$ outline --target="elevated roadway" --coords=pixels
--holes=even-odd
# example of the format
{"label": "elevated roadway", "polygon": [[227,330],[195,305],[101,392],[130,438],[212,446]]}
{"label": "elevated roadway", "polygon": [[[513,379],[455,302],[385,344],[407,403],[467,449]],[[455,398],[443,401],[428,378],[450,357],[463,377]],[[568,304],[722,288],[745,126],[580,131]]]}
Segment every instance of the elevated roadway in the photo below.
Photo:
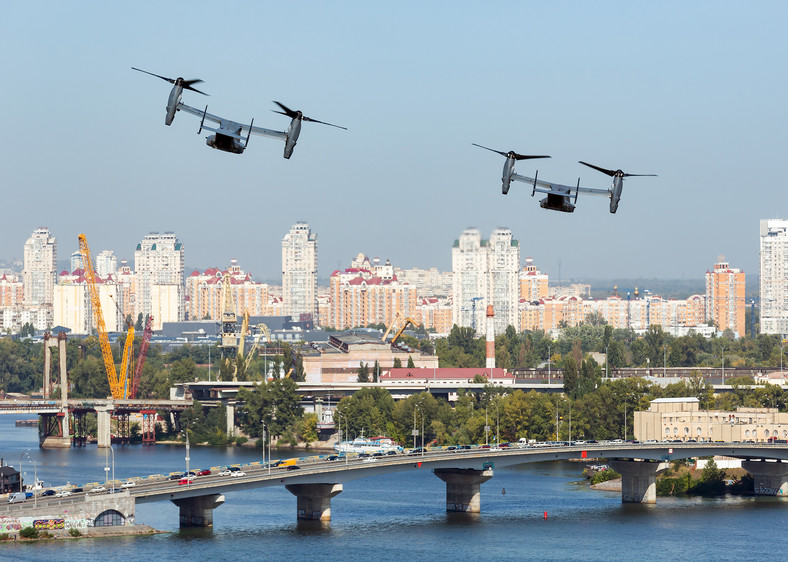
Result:
{"label": "elevated roadway", "polygon": [[[447,483],[447,511],[478,512],[480,507],[480,484],[494,476],[494,469],[530,463],[582,458],[605,458],[623,475],[622,501],[652,503],[656,500],[655,481],[657,472],[667,467],[667,462],[678,459],[720,455],[743,459],[745,469],[753,474],[756,494],[788,496],[788,444],[723,443],[600,443],[586,444],[492,448],[476,447],[464,450],[431,449],[421,453],[361,458],[352,455],[331,460],[326,456],[297,459],[298,468],[269,466],[260,462],[240,465],[243,476],[219,475],[225,467],[212,467],[210,475],[193,477],[189,483],[163,475],[133,478],[134,487],[120,489],[121,482],[115,482],[116,494],[89,492],[97,483],[87,485],[84,492],[64,498],[38,497],[36,511],[51,509],[72,509],[100,497],[109,499],[132,498],[136,504],[170,500],[181,508],[181,525],[186,526],[204,526],[212,524],[212,511],[224,501],[223,493],[267,486],[284,486],[297,497],[298,518],[330,520],[330,498],[342,491],[344,482],[395,472],[411,472],[429,470]],[[33,500],[27,500],[19,504],[0,504],[0,516],[20,514],[34,509]]]}

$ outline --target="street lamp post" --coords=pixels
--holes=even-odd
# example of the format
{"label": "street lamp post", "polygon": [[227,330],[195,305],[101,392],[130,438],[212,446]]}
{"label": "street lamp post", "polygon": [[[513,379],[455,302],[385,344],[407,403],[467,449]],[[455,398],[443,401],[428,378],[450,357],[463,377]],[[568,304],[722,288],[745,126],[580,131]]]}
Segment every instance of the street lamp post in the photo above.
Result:
{"label": "street lamp post", "polygon": [[609,377],[608,372],[609,359],[608,350],[608,345],[606,345],[605,348],[605,380],[607,383]]}
{"label": "street lamp post", "polygon": [[724,386],[725,379],[724,381],[725,375],[725,363],[724,354],[725,348],[723,344],[722,351],[722,383]]}
{"label": "street lamp post", "polygon": [[[433,372],[433,383],[437,382],[436,381],[436,376],[437,360],[437,358],[433,364],[434,365]],[[433,342],[433,356],[437,357],[436,354],[436,348],[434,340]]]}
{"label": "street lamp post", "polygon": [[663,378],[667,377],[666,376],[666,345],[664,345],[663,348]]}
{"label": "street lamp post", "polygon": [[190,444],[188,430],[188,425],[185,431],[186,435],[186,455],[185,459],[186,463],[186,477],[188,482],[190,467]]}
{"label": "street lamp post", "polygon": [[551,345],[552,344],[548,343],[548,384],[551,384]]}
{"label": "street lamp post", "polygon": [[489,429],[488,420],[488,415],[487,406],[485,406],[485,444],[489,445],[488,433]]}

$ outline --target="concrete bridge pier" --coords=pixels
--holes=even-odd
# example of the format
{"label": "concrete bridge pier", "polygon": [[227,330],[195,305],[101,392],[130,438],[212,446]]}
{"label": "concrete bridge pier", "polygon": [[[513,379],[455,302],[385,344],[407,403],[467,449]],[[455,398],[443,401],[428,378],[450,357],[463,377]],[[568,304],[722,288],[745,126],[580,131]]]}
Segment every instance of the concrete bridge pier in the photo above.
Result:
{"label": "concrete bridge pier", "polygon": [[763,460],[755,461],[742,461],[742,468],[752,475],[755,495],[765,495],[783,497],[788,497],[788,463],[779,461],[775,462],[768,462]]}
{"label": "concrete bridge pier", "polygon": [[669,468],[669,463],[646,461],[624,460],[609,461],[610,467],[622,475],[622,503],[643,503],[652,504],[656,503],[656,474]]}
{"label": "concrete bridge pier", "polygon": [[492,478],[494,474],[492,469],[483,470],[447,468],[448,469],[436,469],[432,472],[446,483],[446,512],[480,513],[481,499],[480,485]]}
{"label": "concrete bridge pier", "polygon": [[236,436],[235,415],[235,405],[227,403],[226,408],[226,429],[228,437],[233,438]]}
{"label": "concrete bridge pier", "polygon": [[171,501],[180,508],[180,527],[213,527],[213,510],[221,505],[225,502],[225,496],[221,494],[209,494],[211,495],[198,496],[189,498],[173,499]]}
{"label": "concrete bridge pier", "polygon": [[108,407],[102,407],[96,406],[97,422],[97,446],[101,448],[111,447],[111,414],[112,410]]}
{"label": "concrete bridge pier", "polygon": [[284,487],[297,497],[297,519],[302,520],[311,520],[330,521],[331,516],[330,499],[343,491],[343,484],[289,484]]}

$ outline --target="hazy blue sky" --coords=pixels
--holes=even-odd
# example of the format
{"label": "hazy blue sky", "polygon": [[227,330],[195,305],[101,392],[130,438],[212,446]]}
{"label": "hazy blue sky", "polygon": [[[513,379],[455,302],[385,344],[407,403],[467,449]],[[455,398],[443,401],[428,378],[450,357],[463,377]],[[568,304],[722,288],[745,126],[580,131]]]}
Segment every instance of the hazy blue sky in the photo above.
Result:
{"label": "hazy blue sky", "polygon": [[[320,276],[326,276],[361,251],[399,266],[451,268],[451,245],[465,227],[476,226],[486,238],[495,227],[507,225],[521,242],[522,253],[555,278],[560,260],[563,278],[700,278],[720,254],[750,274],[758,270],[758,220],[769,217],[788,218],[785,179],[788,2],[524,2],[8,2],[2,4],[0,35],[4,129],[0,139],[2,198],[0,258],[21,257],[24,242],[35,227],[47,225],[58,239],[60,259],[77,249],[77,234],[86,232],[94,254],[106,248],[131,261],[136,244],[150,231],[175,231],[185,246],[188,266],[226,266],[232,257],[259,279],[281,275],[281,239],[293,223],[306,220],[318,235]],[[317,119],[348,126],[349,132],[306,122],[292,159],[284,160],[282,142],[255,136],[243,156],[207,148],[195,117],[180,112],[170,128],[162,123],[170,84],[131,70],[132,65],[166,76],[203,79],[208,98],[187,91],[183,101],[222,116],[284,131],[289,119],[270,112],[276,99]],[[517,172],[557,182],[607,188],[610,179],[577,163],[581,160],[634,173],[657,173],[660,177],[627,179],[618,214],[610,215],[605,198],[581,197],[574,215],[542,210],[527,185],[514,183],[508,197],[499,191],[503,158],[470,145],[474,142],[502,150],[553,155],[551,160],[518,162]]]}

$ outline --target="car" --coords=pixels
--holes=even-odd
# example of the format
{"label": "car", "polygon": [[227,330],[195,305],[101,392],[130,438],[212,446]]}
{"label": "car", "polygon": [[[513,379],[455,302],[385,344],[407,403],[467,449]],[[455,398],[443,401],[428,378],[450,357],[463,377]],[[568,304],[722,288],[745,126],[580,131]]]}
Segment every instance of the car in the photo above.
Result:
{"label": "car", "polygon": [[286,468],[286,470],[290,471],[295,470],[299,470],[302,468],[299,466],[294,464],[292,465],[288,465]]}
{"label": "car", "polygon": [[367,457],[362,460],[362,462],[368,463],[373,462],[377,462],[378,459],[375,457]]}
{"label": "car", "polygon": [[229,469],[225,469],[219,472],[220,477],[221,476],[229,476],[233,474],[233,471],[230,471]]}
{"label": "car", "polygon": [[411,455],[423,454],[423,448],[419,447],[416,448],[412,449],[411,449],[408,454]]}
{"label": "car", "polygon": [[211,475],[211,470],[209,469],[202,469],[197,472],[197,476],[204,476]]}
{"label": "car", "polygon": [[183,476],[183,474],[181,473],[177,473],[173,474],[170,474],[168,478],[168,480],[180,480]]}
{"label": "car", "polygon": [[327,461],[333,461],[338,460],[339,457],[336,455],[331,455],[326,458]]}
{"label": "car", "polygon": [[54,496],[58,493],[55,490],[49,489],[41,493],[42,498],[43,497]]}
{"label": "car", "polygon": [[489,451],[494,452],[502,451],[503,449],[499,447],[494,446],[490,448],[489,447]]}
{"label": "car", "polygon": [[484,444],[486,445],[482,445],[478,448],[485,449],[489,449],[490,447],[490,445],[488,444]]}
{"label": "car", "polygon": [[228,470],[232,472],[237,472],[241,471],[241,468],[237,466],[230,466],[229,465]]}
{"label": "car", "polygon": [[120,493],[124,490],[120,488],[110,488],[112,489],[108,489],[106,493],[109,494],[113,494]]}
{"label": "car", "polygon": [[358,458],[366,458],[372,456],[368,453],[363,453],[363,452],[358,454]]}
{"label": "car", "polygon": [[136,482],[132,480],[129,480],[127,481],[121,485],[121,488],[131,488],[136,486]]}
{"label": "car", "polygon": [[371,455],[374,457],[382,457],[383,455],[383,453],[381,452],[376,452]]}
{"label": "car", "polygon": [[399,453],[395,450],[390,450],[386,452],[386,455],[396,455]]}
{"label": "car", "polygon": [[231,471],[230,476],[233,477],[242,477],[246,476],[246,473],[239,469],[240,470]]}
{"label": "car", "polygon": [[55,497],[67,497],[72,495],[72,492],[68,490],[63,490],[55,494]]}
{"label": "car", "polygon": [[71,493],[75,494],[78,493],[82,493],[84,492],[83,488],[79,487],[78,487],[71,489]]}
{"label": "car", "polygon": [[88,492],[93,493],[100,493],[105,492],[107,491],[106,487],[102,486],[98,486],[93,488]]}
{"label": "car", "polygon": [[184,477],[179,480],[179,485],[186,485],[193,484],[194,480],[190,477]]}
{"label": "car", "polygon": [[456,447],[459,450],[470,450],[472,446],[468,445],[460,445]]}
{"label": "car", "polygon": [[446,448],[446,451],[454,451],[458,450],[458,447],[456,446],[450,446]]}

